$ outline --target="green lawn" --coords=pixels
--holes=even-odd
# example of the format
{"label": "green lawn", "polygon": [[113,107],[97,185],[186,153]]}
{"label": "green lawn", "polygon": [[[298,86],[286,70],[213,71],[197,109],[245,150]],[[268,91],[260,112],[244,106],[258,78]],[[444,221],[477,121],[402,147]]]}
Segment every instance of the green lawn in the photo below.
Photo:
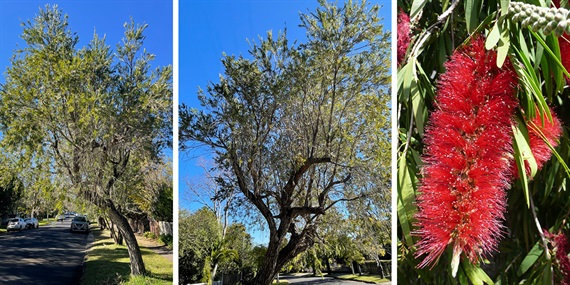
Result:
{"label": "green lawn", "polygon": [[378,275],[362,275],[364,276],[350,274],[346,275],[336,276],[340,279],[368,282],[372,282],[377,284],[385,282],[390,282],[390,280],[388,279],[382,278]]}
{"label": "green lawn", "polygon": [[95,240],[91,248],[87,251],[84,272],[81,283],[81,285],[110,284],[140,285],[147,284],[172,284],[173,276],[172,262],[148,249],[141,246],[141,251],[147,272],[147,276],[137,277],[130,277],[129,257],[126,246],[121,246],[114,244],[107,231],[96,230],[92,230]]}

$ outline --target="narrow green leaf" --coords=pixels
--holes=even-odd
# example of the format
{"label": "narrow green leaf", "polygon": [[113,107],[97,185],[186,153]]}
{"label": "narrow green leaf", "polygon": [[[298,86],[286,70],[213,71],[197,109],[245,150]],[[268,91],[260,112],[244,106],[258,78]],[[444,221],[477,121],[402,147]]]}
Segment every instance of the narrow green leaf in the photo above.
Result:
{"label": "narrow green leaf", "polygon": [[516,117],[517,125],[513,127],[513,132],[515,143],[521,153],[523,159],[529,166],[531,171],[530,176],[532,178],[534,177],[538,169],[538,167],[529,144],[530,138],[529,140],[528,131],[525,122],[518,117]]}
{"label": "narrow green leaf", "polygon": [[539,242],[536,242],[532,249],[529,252],[523,260],[520,265],[517,271],[517,276],[521,276],[527,272],[536,262],[541,255],[543,254],[544,250],[540,245]]}
{"label": "narrow green leaf", "polygon": [[407,102],[409,97],[410,91],[410,87],[411,83],[412,75],[411,69],[413,68],[413,63],[412,61],[408,61],[402,68],[398,70],[397,75],[397,84],[399,92],[398,91],[399,95],[398,101],[401,102]]}
{"label": "narrow green leaf", "polygon": [[493,49],[497,44],[499,41],[501,37],[501,29],[497,21],[494,26],[492,28],[487,38],[485,43],[485,47],[488,51],[489,50]]}
{"label": "narrow green leaf", "polygon": [[[520,150],[519,149],[518,145],[515,140],[515,142],[513,145],[514,151],[515,153],[514,157],[515,161],[519,174],[519,175],[524,193],[527,206],[527,208],[530,208],[529,192],[528,185],[528,180],[525,169],[524,160]],[[513,125],[513,132],[515,131],[515,127]]]}
{"label": "narrow green leaf", "polygon": [[481,4],[481,0],[466,0],[464,5],[465,13],[466,26],[468,33],[472,33],[479,23],[479,13]]}
{"label": "narrow green leaf", "polygon": [[541,36],[534,32],[530,31],[531,35],[533,35],[538,42],[542,45],[547,53],[551,56],[554,61],[567,77],[570,77],[570,73],[566,70],[564,66],[561,62],[560,60],[548,46],[542,38]]}
{"label": "narrow green leaf", "polygon": [[503,16],[507,15],[508,11],[508,8],[510,4],[510,0],[500,0],[501,12],[501,16]]}
{"label": "narrow green leaf", "polygon": [[543,277],[542,282],[542,284],[554,284],[552,271],[552,261],[550,260],[548,260],[543,272],[542,277]]}
{"label": "narrow green leaf", "polygon": [[414,0],[410,11],[410,17],[412,20],[412,21],[418,16],[419,16],[420,11],[421,11],[427,2],[427,0]]}
{"label": "narrow green leaf", "polygon": [[424,133],[424,122],[427,112],[427,111],[424,99],[418,87],[416,80],[412,80],[410,88],[410,92],[412,97],[412,107],[415,120],[416,126],[420,135]]}
{"label": "narrow green leaf", "polygon": [[415,202],[415,197],[412,180],[406,162],[406,155],[402,154],[398,161],[398,197],[397,201],[398,215],[402,229],[402,234],[404,237],[408,246],[414,245],[414,242],[411,233],[411,225],[413,216],[415,212],[415,207],[413,203]]}
{"label": "narrow green leaf", "polygon": [[497,67],[501,68],[503,65],[506,59],[509,50],[510,44],[510,40],[508,30],[508,28],[501,33],[501,38],[498,44],[497,51]]}
{"label": "narrow green leaf", "polygon": [[465,260],[461,262],[461,265],[469,279],[474,285],[481,284],[479,285],[488,284],[490,285],[495,283],[493,281],[480,267],[479,264],[472,264],[469,260]]}

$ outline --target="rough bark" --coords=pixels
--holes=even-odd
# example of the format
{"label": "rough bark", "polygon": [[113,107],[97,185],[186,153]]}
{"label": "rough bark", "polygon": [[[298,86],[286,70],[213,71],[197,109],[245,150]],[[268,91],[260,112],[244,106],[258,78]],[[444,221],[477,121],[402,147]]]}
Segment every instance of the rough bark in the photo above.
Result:
{"label": "rough bark", "polygon": [[107,212],[112,222],[116,225],[124,239],[129,253],[131,274],[134,275],[144,275],[146,272],[145,267],[137,240],[126,218],[119,212],[111,201],[107,201]]}

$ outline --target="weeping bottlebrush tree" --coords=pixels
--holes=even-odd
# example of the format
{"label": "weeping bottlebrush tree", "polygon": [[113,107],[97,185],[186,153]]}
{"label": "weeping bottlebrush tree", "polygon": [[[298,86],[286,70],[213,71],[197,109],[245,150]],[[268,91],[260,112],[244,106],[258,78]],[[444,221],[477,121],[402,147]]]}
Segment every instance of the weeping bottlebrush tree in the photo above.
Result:
{"label": "weeping bottlebrush tree", "polygon": [[570,284],[569,236],[570,192],[568,188],[570,148],[568,129],[570,125],[570,89],[570,17],[566,2],[532,1],[525,3],[509,1],[434,1],[398,1],[398,83],[398,128],[399,132],[397,193],[398,235],[398,283],[455,284]]}

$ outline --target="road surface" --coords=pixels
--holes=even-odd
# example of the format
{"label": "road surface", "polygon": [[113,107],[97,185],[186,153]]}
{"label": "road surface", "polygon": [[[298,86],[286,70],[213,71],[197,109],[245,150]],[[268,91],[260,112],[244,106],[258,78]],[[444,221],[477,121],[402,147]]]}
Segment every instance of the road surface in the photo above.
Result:
{"label": "road surface", "polygon": [[0,235],[0,284],[44,284],[49,285],[54,284],[79,284],[82,272],[85,250],[89,235],[80,233],[70,233],[70,227],[71,219],[62,222],[58,222],[35,229],[31,229]]}
{"label": "road surface", "polygon": [[[326,277],[320,278],[322,277],[302,276],[281,276],[280,280],[288,280],[290,285],[364,285],[368,283],[347,280],[335,279],[332,277]],[[384,284],[390,284],[389,282]]]}

